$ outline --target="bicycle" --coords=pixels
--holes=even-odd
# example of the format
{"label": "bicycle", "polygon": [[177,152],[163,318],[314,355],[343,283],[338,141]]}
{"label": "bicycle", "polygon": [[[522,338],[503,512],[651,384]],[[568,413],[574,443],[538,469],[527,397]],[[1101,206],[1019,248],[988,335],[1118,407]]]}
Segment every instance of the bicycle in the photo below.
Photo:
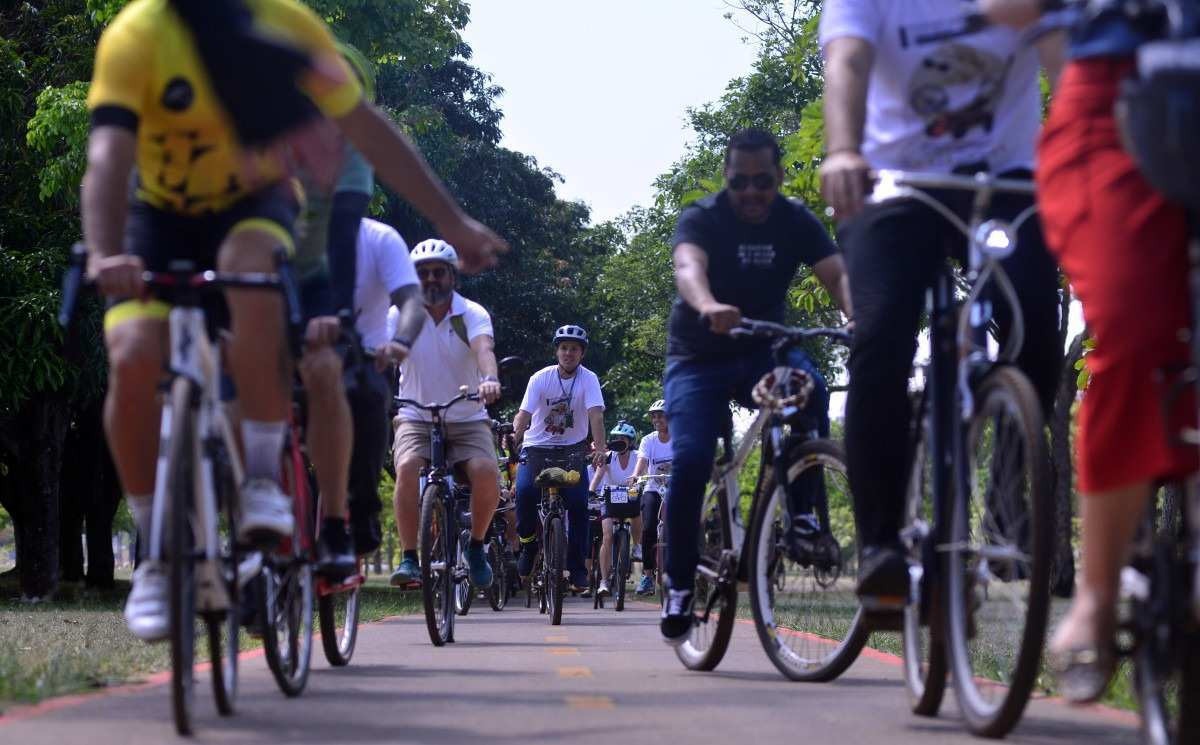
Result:
{"label": "bicycle", "polygon": [[[696,571],[692,629],[686,641],[675,649],[678,657],[688,669],[709,671],[717,667],[727,650],[736,616],[739,582],[749,579],[756,624],[768,656],[786,676],[806,675],[819,680],[815,671],[787,663],[773,639],[768,645],[768,634],[779,635],[772,616],[766,612],[772,603],[760,596],[776,577],[767,573],[773,562],[766,560],[775,543],[773,526],[782,490],[767,486],[765,479],[774,469],[786,477],[792,466],[782,445],[788,443],[786,418],[795,412],[770,406],[761,409],[735,449],[731,421],[727,421],[721,438],[722,452],[714,466],[710,485],[702,503],[699,542],[700,560]],[[844,329],[792,329],[776,324],[746,319],[731,332],[736,336],[782,339],[772,347],[777,362],[785,362],[786,353],[802,340],[819,336],[846,339]],[[746,537],[740,497],[739,476],[755,447],[761,445],[763,469],[749,511],[763,527]],[[860,626],[852,623],[832,660],[822,660],[821,669],[833,669],[859,650],[853,648]],[[796,401],[807,393],[795,390],[792,380],[779,381],[779,398]],[[832,447],[828,459],[819,462],[828,469],[844,473],[839,449]]]}
{"label": "bicycle", "polygon": [[608,487],[602,492],[606,515],[612,520],[612,557],[608,572],[610,587],[614,597],[614,610],[621,613],[624,609],[627,587],[632,571],[632,520],[641,513],[641,495],[633,493],[628,488],[619,485]]}
{"label": "bicycle", "polygon": [[399,397],[393,399],[399,407],[412,407],[430,413],[430,464],[422,469],[420,480],[420,519],[419,548],[422,579],[421,589],[427,628],[432,643],[439,647],[454,641],[455,595],[458,586],[469,582],[464,560],[460,563],[460,517],[456,497],[450,487],[449,470],[446,460],[444,412],[462,401],[478,402],[480,397],[463,386],[457,396],[442,404],[427,404]]}
{"label": "bicycle", "polygon": [[[196,620],[202,621],[207,632],[213,692],[217,711],[224,716],[232,715],[237,691],[241,590],[253,573],[242,568],[243,551],[235,539],[239,485],[244,481],[239,446],[222,395],[222,347],[209,336],[203,300],[212,293],[234,288],[282,292],[290,338],[294,341],[301,323],[297,288],[282,250],[276,253],[277,274],[197,271],[191,262],[175,262],[168,272],[143,272],[142,279],[147,288],[166,290],[173,296],[168,318],[170,350],[162,413],[148,557],[168,566],[172,715],[177,733],[186,736],[194,732],[193,702]],[[65,327],[69,325],[80,290],[85,284],[86,247],[76,243],[62,286],[63,298],[58,320]]]}
{"label": "bicycle", "polygon": [[[995,194],[1033,195],[1032,182],[999,178],[983,173],[972,176],[879,171],[871,203],[910,198],[931,208],[966,236],[965,299],[959,302],[952,267],[944,260],[928,296],[931,357],[926,385],[916,397],[911,444],[912,466],[901,539],[909,553],[911,588],[901,609],[905,681],[912,710],[919,715],[937,715],[949,672],[963,717],[970,732],[987,737],[1003,737],[1020,718],[1036,680],[1049,610],[1049,566],[1053,533],[1048,452],[1040,403],[1026,376],[1013,364],[1023,343],[1023,321],[1015,290],[1000,263],[1014,251],[1017,231],[1037,210],[1032,204],[1009,221],[987,218]],[[996,355],[989,350],[989,334],[997,320],[992,288],[1012,313],[1012,331]],[[973,194],[970,215],[966,222],[931,194],[930,190]]]}
{"label": "bicycle", "polygon": [[601,581],[605,578],[601,564],[601,550],[603,542],[602,520],[601,515],[604,502],[591,494],[588,503],[589,518],[588,522],[591,541],[589,557],[589,578],[588,597],[593,598],[593,609],[599,609],[605,606],[604,600],[599,591]]}
{"label": "bicycle", "polygon": [[567,591],[568,580],[565,576],[567,544],[566,529],[567,514],[559,490],[578,485],[581,471],[570,466],[579,464],[580,454],[550,454],[545,457],[545,465],[535,478],[535,484],[542,491],[538,509],[541,539],[526,595],[526,608],[531,606],[533,595],[537,594],[540,614],[549,615],[551,625],[561,625],[564,595]]}

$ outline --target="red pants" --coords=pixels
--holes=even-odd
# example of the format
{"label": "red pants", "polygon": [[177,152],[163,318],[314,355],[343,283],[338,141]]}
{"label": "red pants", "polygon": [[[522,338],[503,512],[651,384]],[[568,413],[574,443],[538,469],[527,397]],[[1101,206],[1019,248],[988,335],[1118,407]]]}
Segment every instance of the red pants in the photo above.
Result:
{"label": "red pants", "polygon": [[1197,448],[1172,444],[1179,428],[1195,420],[1194,397],[1184,395],[1168,415],[1163,401],[1190,354],[1181,334],[1190,328],[1187,247],[1188,231],[1185,210],[1161,198],[1142,176],[1121,145],[1112,109],[1120,82],[1133,67],[1127,59],[1094,59],[1073,62],[1064,72],[1040,143],[1038,181],[1041,217],[1050,248],[1057,257],[1080,301],[1095,347],[1086,357],[1090,380],[1082,405],[1077,443],[1077,465],[1080,489],[1088,494],[1184,474],[1197,468]]}

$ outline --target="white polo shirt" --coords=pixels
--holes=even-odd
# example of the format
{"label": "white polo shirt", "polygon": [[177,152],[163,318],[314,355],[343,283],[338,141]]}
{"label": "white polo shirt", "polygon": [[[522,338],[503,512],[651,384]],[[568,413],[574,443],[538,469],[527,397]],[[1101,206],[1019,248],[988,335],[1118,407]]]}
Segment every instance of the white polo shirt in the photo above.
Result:
{"label": "white polo shirt", "polygon": [[[428,403],[443,403],[458,395],[460,386],[466,385],[472,392],[478,387],[482,374],[469,343],[480,336],[494,336],[493,324],[487,311],[479,304],[467,299],[456,292],[452,296],[450,312],[437,325],[427,311],[423,330],[415,341],[410,354],[399,367],[399,393],[401,397]],[[452,423],[489,419],[484,404],[464,401],[457,404],[446,412],[444,421]],[[431,419],[428,413],[406,406],[398,413],[403,420],[427,422]],[[388,328],[394,333],[400,311],[392,306],[388,318]],[[466,342],[461,336],[456,326],[465,330]],[[456,317],[461,318],[461,323],[451,320]]]}
{"label": "white polo shirt", "polygon": [[362,337],[364,347],[374,350],[392,339],[394,326],[389,328],[388,317],[392,293],[404,286],[418,284],[418,279],[405,242],[395,229],[383,223],[368,218],[361,221],[356,246],[356,277],[354,295],[354,306],[357,314],[356,329]]}
{"label": "white polo shirt", "polygon": [[531,425],[524,438],[523,445],[548,447],[575,445],[587,439],[589,431],[588,409],[598,407],[603,410],[604,402],[599,380],[595,373],[581,365],[570,379],[561,379],[557,364],[538,371],[530,379],[520,409],[533,415]]}
{"label": "white polo shirt", "polygon": [[[657,431],[654,431],[642,438],[638,452],[638,458],[646,460],[648,465],[647,476],[670,475],[673,456],[672,441],[662,442]],[[652,479],[646,482],[644,492],[664,493],[665,489],[665,480]]]}

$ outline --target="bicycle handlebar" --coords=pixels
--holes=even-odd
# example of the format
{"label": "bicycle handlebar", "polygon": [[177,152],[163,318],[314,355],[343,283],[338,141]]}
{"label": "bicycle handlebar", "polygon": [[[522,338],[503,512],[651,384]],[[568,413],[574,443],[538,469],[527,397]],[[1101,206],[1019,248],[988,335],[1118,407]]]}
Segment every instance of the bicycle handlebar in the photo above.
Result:
{"label": "bicycle handlebar", "polygon": [[481,401],[478,392],[470,393],[464,387],[459,394],[447,402],[442,404],[433,403],[431,404],[424,404],[414,400],[402,398],[398,396],[393,399],[396,404],[401,408],[408,406],[426,411],[431,413],[444,411],[456,404],[465,400],[477,402]]}
{"label": "bicycle handlebar", "polygon": [[[872,171],[868,176],[877,184],[871,198],[875,201],[882,201],[909,196],[905,189],[943,189],[980,192],[985,191],[1026,195],[1035,195],[1035,187],[1032,181],[997,177],[985,171],[972,175],[882,169],[877,171]],[[874,196],[881,191],[885,193],[881,196]]]}
{"label": "bicycle handlebar", "polygon": [[852,333],[844,328],[822,327],[807,328],[791,327],[779,323],[743,318],[741,323],[730,331],[731,335],[737,337],[790,340],[800,340],[819,337],[823,337],[846,344],[850,343],[852,339]]}

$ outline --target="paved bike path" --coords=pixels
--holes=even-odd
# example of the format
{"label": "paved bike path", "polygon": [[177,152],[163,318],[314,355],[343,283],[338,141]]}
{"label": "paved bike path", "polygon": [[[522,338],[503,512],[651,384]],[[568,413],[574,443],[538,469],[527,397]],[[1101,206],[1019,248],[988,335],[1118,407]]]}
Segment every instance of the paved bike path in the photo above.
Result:
{"label": "paved bike path", "polygon": [[[590,601],[568,600],[561,627],[551,627],[544,617],[516,602],[499,614],[477,604],[456,626],[457,643],[434,649],[420,616],[397,618],[362,627],[354,660],[348,668],[330,669],[317,647],[307,691],[298,699],[285,699],[277,690],[260,655],[243,661],[237,714],[229,719],[216,716],[205,674],[197,682],[197,743],[432,743],[589,743],[636,742],[741,745],[756,742],[932,744],[982,742],[965,734],[955,716],[950,692],[941,719],[916,718],[907,711],[899,667],[885,655],[865,653],[840,680],[827,685],[785,682],[765,658],[751,624],[738,623],[728,655],[715,673],[687,672],[657,636],[657,606],[635,602],[623,613],[593,610]],[[150,745],[176,740],[171,726],[167,686],[157,685],[103,694],[0,719],[0,743],[28,745]],[[1127,717],[1102,710],[1076,710],[1051,701],[1035,701],[1007,743],[1132,743],[1137,739]]]}

